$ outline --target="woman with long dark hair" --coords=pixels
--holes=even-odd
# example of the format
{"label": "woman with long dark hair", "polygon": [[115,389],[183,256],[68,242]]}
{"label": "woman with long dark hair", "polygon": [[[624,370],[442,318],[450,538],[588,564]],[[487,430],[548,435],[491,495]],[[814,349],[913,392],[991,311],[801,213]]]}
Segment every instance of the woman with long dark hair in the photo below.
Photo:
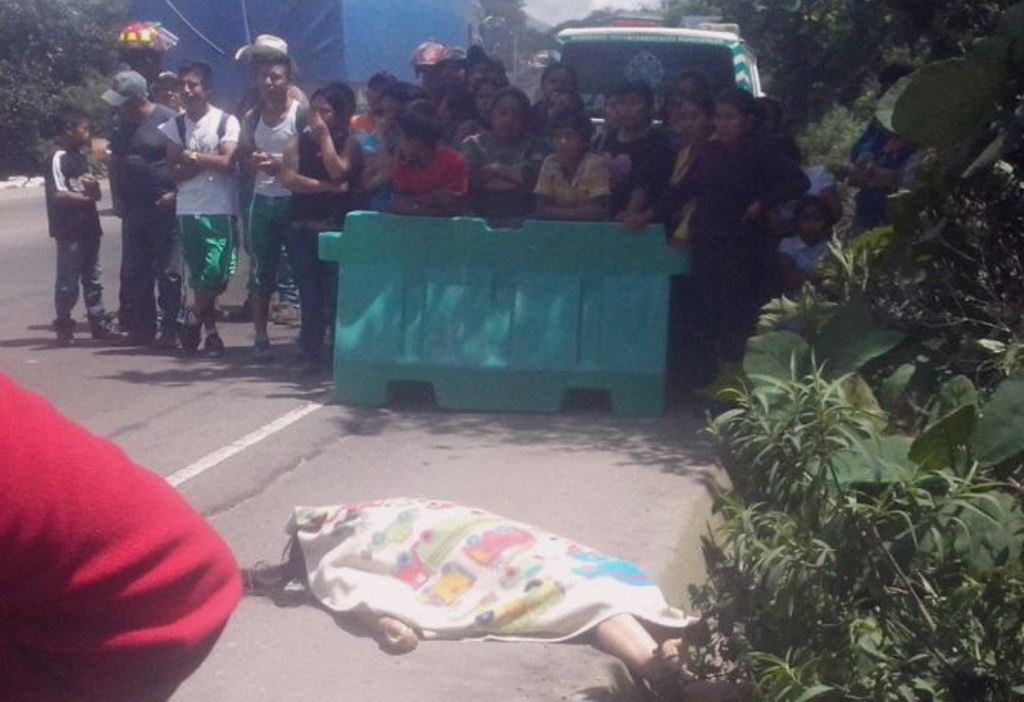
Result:
{"label": "woman with long dark hair", "polygon": [[534,209],[533,193],[541,165],[546,154],[546,146],[529,128],[530,101],[520,89],[508,88],[497,95],[491,112],[490,129],[468,139],[461,145],[470,169],[470,205],[473,212],[479,216],[510,224],[530,216]]}
{"label": "woman with long dark hair", "polygon": [[289,141],[285,151],[282,177],[284,185],[293,193],[290,208],[291,229],[286,242],[299,286],[301,305],[301,327],[299,343],[304,373],[316,373],[322,364],[324,336],[333,319],[336,267],[319,259],[318,240],[319,232],[342,229],[345,215],[354,207],[353,194],[362,166],[362,150],[357,140],[349,134],[349,125],[355,106],[355,94],[345,83],[335,82],[317,90],[312,97],[307,128]]}
{"label": "woman with long dark hair", "polygon": [[698,387],[713,379],[719,363],[732,364],[741,361],[746,340],[754,330],[759,310],[769,296],[775,242],[766,230],[764,215],[778,204],[799,198],[810,186],[805,175],[793,161],[756,137],[757,107],[754,96],[738,88],[728,88],[715,101],[715,134],[699,151],[685,175],[661,197],[654,210],[658,220],[671,223],[690,201],[695,205],[689,224],[689,248],[692,258],[692,273],[686,286],[684,324],[689,386]]}

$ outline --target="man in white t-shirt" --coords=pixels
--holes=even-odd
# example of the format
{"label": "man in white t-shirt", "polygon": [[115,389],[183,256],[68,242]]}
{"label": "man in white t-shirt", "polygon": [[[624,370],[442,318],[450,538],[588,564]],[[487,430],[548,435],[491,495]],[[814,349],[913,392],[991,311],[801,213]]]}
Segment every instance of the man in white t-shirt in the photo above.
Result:
{"label": "man in white t-shirt", "polygon": [[187,353],[198,351],[204,325],[206,330],[204,349],[213,355],[223,353],[224,345],[215,326],[216,299],[225,290],[236,265],[235,236],[237,205],[235,154],[240,136],[240,124],[236,118],[209,104],[212,82],[212,69],[205,63],[193,62],[184,65],[179,71],[185,112],[163,124],[160,128],[169,141],[167,158],[178,187],[176,211],[184,258],[189,270],[194,303],[180,332],[181,346]]}
{"label": "man in white t-shirt", "polygon": [[268,333],[269,301],[277,285],[277,271],[289,223],[290,192],[281,181],[283,157],[286,144],[304,128],[306,110],[289,94],[292,83],[292,62],[285,53],[273,53],[253,60],[256,83],[260,99],[259,104],[243,116],[240,157],[254,172],[254,194],[250,205],[247,232],[247,248],[251,259],[249,283],[250,307],[255,329],[255,340],[252,354],[255,361],[270,361],[272,357]]}

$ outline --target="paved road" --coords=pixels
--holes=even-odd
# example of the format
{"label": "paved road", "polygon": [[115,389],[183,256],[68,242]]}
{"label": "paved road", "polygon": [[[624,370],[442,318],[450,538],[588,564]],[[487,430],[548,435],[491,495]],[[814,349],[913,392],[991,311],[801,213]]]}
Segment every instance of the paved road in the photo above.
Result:
{"label": "paved road", "polygon": [[[547,528],[600,549],[637,560],[658,575],[673,601],[684,605],[685,585],[701,576],[698,540],[708,517],[708,486],[722,477],[711,467],[708,449],[699,437],[700,422],[685,413],[658,420],[617,419],[595,411],[549,417],[440,413],[412,403],[377,411],[334,405],[327,381],[303,381],[293,365],[258,366],[246,362],[250,331],[245,324],[225,324],[220,329],[230,349],[224,358],[215,360],[100,345],[86,339],[74,348],[57,348],[51,343],[53,246],[47,237],[40,189],[0,193],[0,370],[52,400],[67,415],[120,444],[135,460],[170,479],[225,537],[242,563],[275,558],[283,545],[283,527],[292,506],[401,495],[438,497],[472,504]],[[209,660],[175,697],[175,702],[270,702],[331,697],[350,701],[483,699],[506,700],[621,699],[613,692],[620,670],[605,656],[584,645],[427,643],[409,657],[386,657],[371,641],[343,630],[325,613],[313,608],[278,609],[263,600],[244,600]],[[116,307],[120,223],[104,216],[104,280],[108,307]],[[273,340],[283,348],[293,340],[294,328],[273,327]],[[240,278],[235,280],[225,302],[237,305],[243,294]]]}

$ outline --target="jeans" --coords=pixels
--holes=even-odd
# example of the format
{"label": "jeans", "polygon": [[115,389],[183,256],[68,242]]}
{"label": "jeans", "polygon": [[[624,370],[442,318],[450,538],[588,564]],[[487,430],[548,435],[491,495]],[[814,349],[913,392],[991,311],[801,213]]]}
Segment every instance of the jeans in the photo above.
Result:
{"label": "jeans", "polygon": [[299,341],[300,352],[306,362],[318,362],[322,359],[325,333],[334,320],[336,305],[337,266],[333,263],[320,260],[318,250],[319,231],[301,227],[293,227],[288,234],[286,245],[299,291],[301,316],[301,326]]}
{"label": "jeans", "polygon": [[106,316],[102,300],[101,268],[98,260],[100,244],[100,237],[94,236],[78,240],[57,239],[57,255],[55,293],[56,316],[58,320],[70,320],[72,311],[78,300],[80,284],[90,321],[100,321]]}
{"label": "jeans", "polygon": [[[121,273],[121,323],[131,335],[150,340],[156,334],[158,306],[161,313],[163,331],[173,333],[177,330],[183,301],[182,271],[183,265],[180,234],[177,230],[174,211],[154,208],[143,211],[126,210],[123,221],[123,247]],[[154,297],[154,285],[159,293]]]}

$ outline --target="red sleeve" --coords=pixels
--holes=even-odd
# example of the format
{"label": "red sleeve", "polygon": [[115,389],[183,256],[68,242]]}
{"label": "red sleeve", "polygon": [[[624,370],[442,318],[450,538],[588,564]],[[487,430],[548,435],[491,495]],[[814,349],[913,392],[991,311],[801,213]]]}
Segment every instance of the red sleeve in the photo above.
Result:
{"label": "red sleeve", "polygon": [[57,413],[45,400],[21,389],[0,374],[0,593],[0,660],[8,647],[41,653],[61,663],[83,688],[103,699],[107,690],[131,677],[142,678],[208,646],[219,633],[240,598],[241,584],[236,561],[221,537],[162,478],[132,463],[116,445],[94,436]]}
{"label": "red sleeve", "polygon": [[464,157],[454,150],[445,150],[444,153],[446,158],[443,183],[443,188],[457,195],[464,196],[469,192],[469,171],[467,163]]}

